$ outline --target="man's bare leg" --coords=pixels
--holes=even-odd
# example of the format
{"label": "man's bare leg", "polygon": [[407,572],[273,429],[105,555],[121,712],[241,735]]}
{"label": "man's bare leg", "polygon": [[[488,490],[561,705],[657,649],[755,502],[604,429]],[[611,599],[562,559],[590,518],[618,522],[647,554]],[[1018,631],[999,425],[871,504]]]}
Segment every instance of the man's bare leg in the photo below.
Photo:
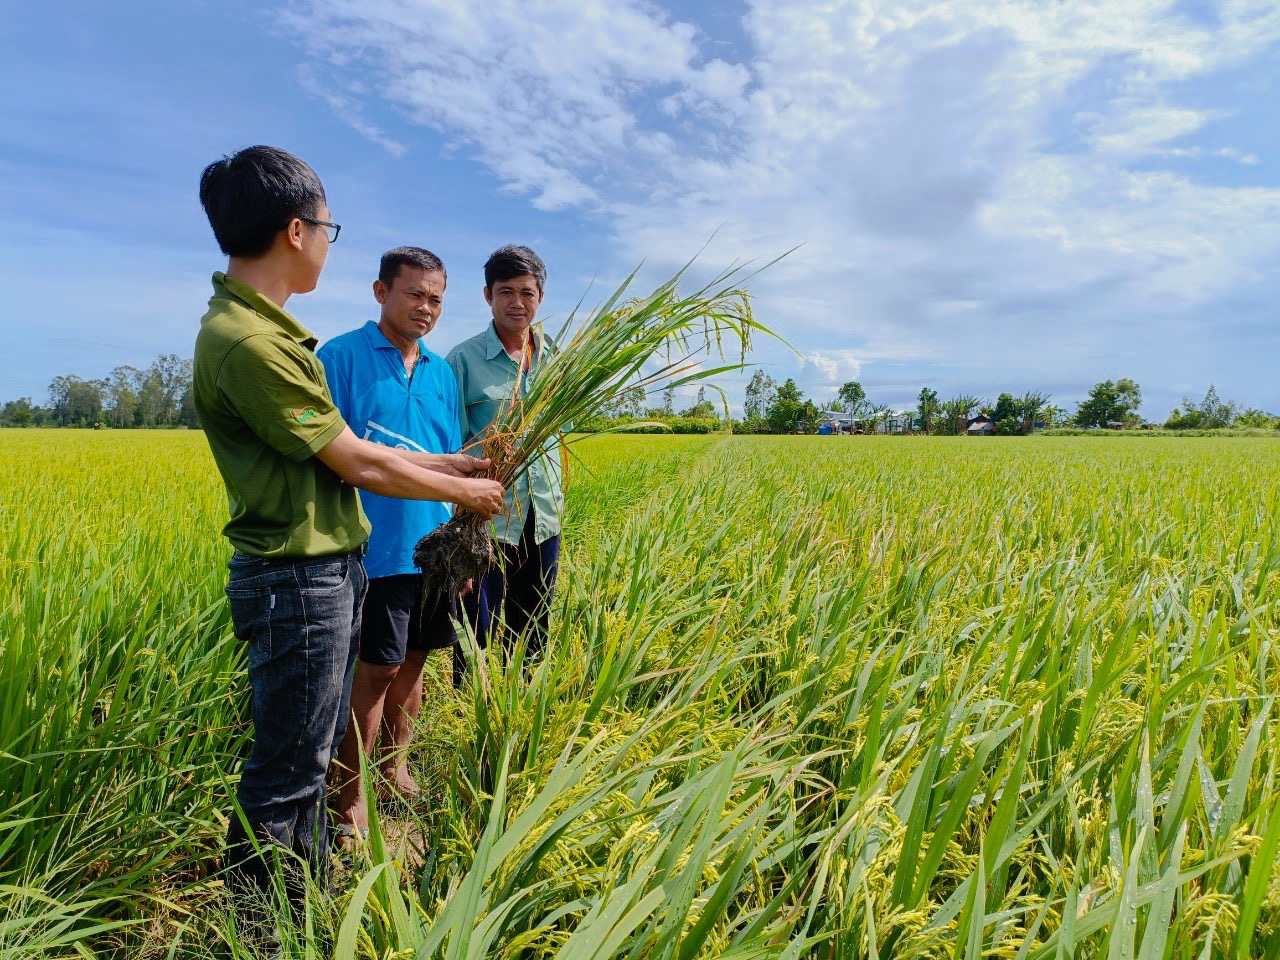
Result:
{"label": "man's bare leg", "polygon": [[414,798],[420,793],[420,789],[409,773],[407,765],[407,751],[420,710],[423,689],[422,678],[427,652],[407,650],[406,658],[387,688],[381,712],[382,725],[381,772],[395,791],[405,798]]}
{"label": "man's bare leg", "polygon": [[353,680],[351,702],[352,717],[339,750],[340,769],[338,783],[337,811],[340,822],[353,824],[363,833],[369,825],[363,787],[359,774],[360,761],[358,745],[363,744],[367,756],[372,756],[381,725],[387,691],[400,669],[398,665],[386,666],[371,664],[359,660]]}

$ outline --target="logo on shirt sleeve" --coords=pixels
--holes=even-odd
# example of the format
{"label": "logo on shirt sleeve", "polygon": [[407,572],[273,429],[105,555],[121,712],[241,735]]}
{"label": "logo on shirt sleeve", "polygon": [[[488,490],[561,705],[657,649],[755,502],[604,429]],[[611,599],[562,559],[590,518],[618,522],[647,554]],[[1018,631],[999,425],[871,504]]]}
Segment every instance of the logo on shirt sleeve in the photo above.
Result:
{"label": "logo on shirt sleeve", "polygon": [[309,421],[317,417],[318,413],[315,408],[310,406],[302,409],[292,411],[293,418],[300,424],[305,424]]}

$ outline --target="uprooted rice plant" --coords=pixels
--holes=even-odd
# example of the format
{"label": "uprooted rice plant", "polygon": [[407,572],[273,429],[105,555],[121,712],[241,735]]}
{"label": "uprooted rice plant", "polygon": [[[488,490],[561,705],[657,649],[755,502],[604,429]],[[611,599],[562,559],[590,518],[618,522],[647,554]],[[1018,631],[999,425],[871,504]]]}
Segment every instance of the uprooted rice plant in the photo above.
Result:
{"label": "uprooted rice plant", "polygon": [[[1191,958],[1280,956],[1280,796],[1277,736],[1280,448],[1270,440],[771,438],[618,437],[583,443],[570,480],[566,553],[549,656],[527,670],[489,660],[457,695],[433,678],[411,762],[425,790],[417,809],[389,809],[333,899],[316,897],[300,930],[281,917],[288,955],[356,957],[812,957]],[[247,685],[223,604],[222,492],[198,434],[0,433],[0,749],[0,956],[248,956],[235,942],[215,868],[232,776],[245,735]]]}
{"label": "uprooted rice plant", "polygon": [[[493,420],[467,447],[491,462],[484,475],[509,489],[548,453],[566,455],[575,440],[565,432],[599,412],[627,391],[656,392],[706,380],[719,373],[741,369],[753,336],[772,332],[756,321],[738,269],[731,269],[691,293],[679,290],[684,270],[648,294],[628,297],[635,272],[601,304],[580,320],[575,309],[554,339],[559,348],[540,352],[535,363],[531,341],[525,345],[522,363],[531,364],[530,373],[518,372],[511,398],[499,408]],[[412,556],[423,577],[423,596],[444,591],[453,597],[464,582],[483,576],[497,562],[487,519],[460,507],[449,522],[420,538]],[[708,359],[725,365],[707,365]]]}

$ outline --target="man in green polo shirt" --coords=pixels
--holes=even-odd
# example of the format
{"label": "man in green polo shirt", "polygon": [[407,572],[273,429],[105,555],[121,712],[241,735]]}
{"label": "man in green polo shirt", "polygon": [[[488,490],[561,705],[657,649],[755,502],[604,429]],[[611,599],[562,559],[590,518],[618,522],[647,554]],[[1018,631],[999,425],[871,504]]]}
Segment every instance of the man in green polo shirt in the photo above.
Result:
{"label": "man in green polo shirt", "polygon": [[[322,185],[309,165],[282,150],[258,145],[219,160],[203,170],[199,196],[221,250],[230,258],[227,271],[213,274],[213,292],[196,341],[193,376],[194,403],[228,494],[230,519],[223,531],[234,547],[227,590],[236,636],[248,644],[254,744],[242,772],[228,838],[228,880],[240,894],[266,891],[272,868],[254,847],[291,849],[323,879],[328,867],[328,827],[324,801],[326,771],[346,728],[361,605],[367,582],[360,557],[370,530],[355,489],[359,487],[385,496],[454,502],[490,517],[502,508],[504,491],[499,483],[468,475],[485,464],[461,455],[436,455],[396,450],[356,438],[329,397],[323,367],[314,354],[317,339],[283,308],[289,296],[314,290],[331,244],[337,237]],[[296,903],[302,890],[296,871],[288,871],[285,883]]]}

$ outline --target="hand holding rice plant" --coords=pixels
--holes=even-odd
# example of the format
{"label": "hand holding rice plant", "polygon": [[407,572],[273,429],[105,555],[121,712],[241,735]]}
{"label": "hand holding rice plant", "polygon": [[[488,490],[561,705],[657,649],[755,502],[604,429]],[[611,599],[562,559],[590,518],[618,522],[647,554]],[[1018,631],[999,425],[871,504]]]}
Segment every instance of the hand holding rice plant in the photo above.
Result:
{"label": "hand holding rice plant", "polygon": [[[521,362],[511,398],[472,448],[491,463],[484,475],[509,489],[540,458],[565,441],[562,434],[574,423],[590,418],[629,389],[641,388],[647,393],[700,381],[743,366],[755,332],[774,335],[754,318],[739,268],[728,269],[690,294],[682,294],[678,286],[689,265],[647,295],[626,299],[626,293],[637,276],[635,271],[581,323],[576,310],[566,320],[548,357],[532,357],[532,339]],[[441,589],[454,596],[465,581],[482,576],[496,561],[486,518],[460,508],[450,522],[421,539],[415,548],[414,561],[424,574],[424,596]],[[707,356],[722,362],[710,367],[701,366]]]}

